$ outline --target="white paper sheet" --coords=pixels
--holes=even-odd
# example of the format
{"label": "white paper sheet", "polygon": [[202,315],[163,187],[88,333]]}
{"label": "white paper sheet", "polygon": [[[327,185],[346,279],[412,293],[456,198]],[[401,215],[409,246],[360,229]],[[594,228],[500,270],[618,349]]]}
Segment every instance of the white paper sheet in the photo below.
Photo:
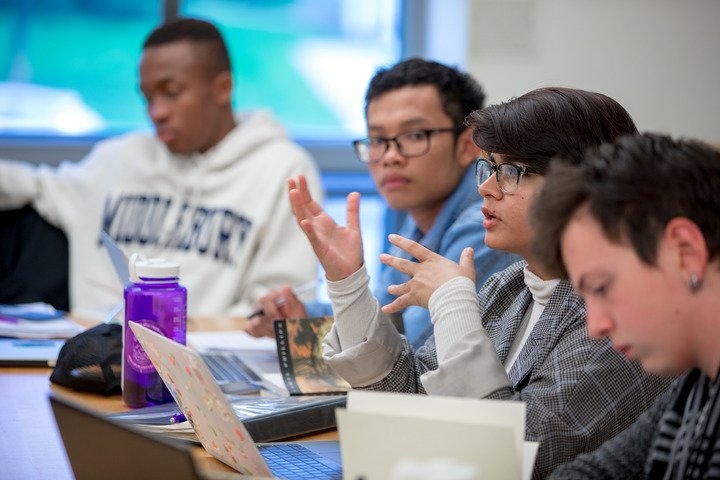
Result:
{"label": "white paper sheet", "polygon": [[430,458],[450,458],[475,466],[480,479],[531,479],[537,443],[524,441],[525,429],[525,404],[521,402],[489,400],[352,390],[348,395],[347,410],[338,409],[336,415],[343,452],[344,472],[351,478],[362,476],[369,480],[389,477],[392,467],[399,461],[411,460],[426,461]]}

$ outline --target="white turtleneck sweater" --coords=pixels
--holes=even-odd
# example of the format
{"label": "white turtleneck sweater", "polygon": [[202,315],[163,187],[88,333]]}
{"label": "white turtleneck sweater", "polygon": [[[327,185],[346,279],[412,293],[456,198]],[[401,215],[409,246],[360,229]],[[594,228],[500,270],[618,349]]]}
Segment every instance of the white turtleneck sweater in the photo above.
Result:
{"label": "white turtleneck sweater", "polygon": [[543,280],[525,267],[524,272],[524,281],[532,295],[533,301],[530,307],[526,310],[525,314],[516,334],[515,339],[510,350],[506,361],[504,365],[506,372],[509,372],[532,331],[544,310],[547,302],[557,286],[560,280],[559,279]]}

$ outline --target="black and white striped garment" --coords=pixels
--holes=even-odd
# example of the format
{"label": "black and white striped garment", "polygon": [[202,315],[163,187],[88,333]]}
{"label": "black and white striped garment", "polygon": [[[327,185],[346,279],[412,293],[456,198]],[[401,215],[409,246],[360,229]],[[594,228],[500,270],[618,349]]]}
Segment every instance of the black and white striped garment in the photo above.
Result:
{"label": "black and white striped garment", "polygon": [[697,369],[688,374],[673,401],[660,420],[656,437],[649,454],[647,470],[647,478],[654,478],[671,480],[678,479],[720,479],[720,375],[713,382]]}

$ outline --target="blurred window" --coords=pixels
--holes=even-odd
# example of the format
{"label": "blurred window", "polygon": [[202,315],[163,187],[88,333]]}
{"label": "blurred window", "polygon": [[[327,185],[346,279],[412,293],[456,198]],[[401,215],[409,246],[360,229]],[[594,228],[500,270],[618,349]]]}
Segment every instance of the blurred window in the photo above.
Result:
{"label": "blurred window", "polygon": [[[399,59],[401,51],[399,28],[400,0],[190,0],[183,2],[167,2],[171,6],[180,4],[178,15],[206,18],[219,26],[228,43],[235,76],[235,108],[241,110],[261,107],[271,109],[288,127],[295,138],[312,141],[343,141],[364,134],[363,97],[368,81],[378,66],[392,63]],[[161,22],[162,3],[143,0],[0,0],[0,136],[107,136],[133,129],[149,127],[138,85],[137,65],[143,41],[152,28]]]}

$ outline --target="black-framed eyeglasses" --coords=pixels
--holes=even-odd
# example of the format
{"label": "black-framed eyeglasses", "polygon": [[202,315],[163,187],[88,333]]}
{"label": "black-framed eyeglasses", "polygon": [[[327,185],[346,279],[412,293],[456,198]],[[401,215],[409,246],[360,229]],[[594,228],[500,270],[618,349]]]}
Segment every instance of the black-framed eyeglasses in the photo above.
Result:
{"label": "black-framed eyeglasses", "polygon": [[532,174],[544,174],[544,169],[523,165],[519,165],[509,162],[497,164],[483,157],[478,157],[475,162],[475,167],[477,186],[480,187],[494,172],[500,189],[503,193],[510,194],[515,193],[518,189],[520,181],[523,175]]}
{"label": "black-framed eyeglasses", "polygon": [[430,138],[432,134],[446,132],[457,132],[457,128],[438,128],[434,129],[423,129],[406,132],[391,138],[381,137],[370,137],[353,141],[352,143],[358,159],[364,163],[378,163],[389,149],[390,143],[394,143],[399,153],[406,157],[411,157],[420,156],[428,152],[430,147]]}

